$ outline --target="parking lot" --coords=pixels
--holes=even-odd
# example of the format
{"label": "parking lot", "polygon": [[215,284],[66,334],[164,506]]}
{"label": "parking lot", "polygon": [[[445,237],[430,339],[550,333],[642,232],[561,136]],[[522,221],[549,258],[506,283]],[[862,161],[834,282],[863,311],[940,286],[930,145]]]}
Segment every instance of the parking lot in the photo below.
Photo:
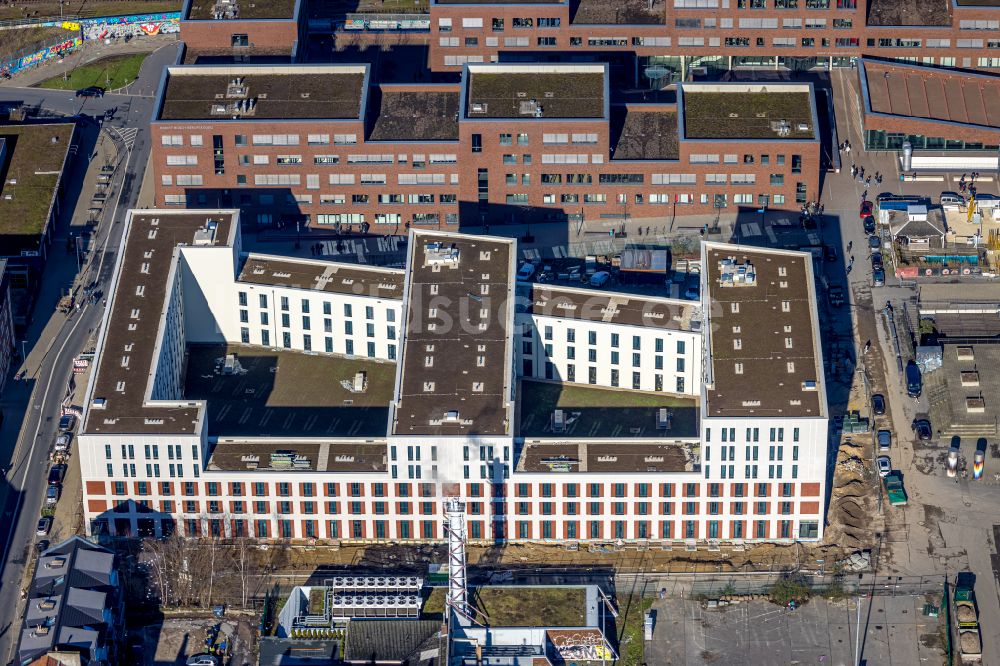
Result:
{"label": "parking lot", "polygon": [[653,605],[656,615],[653,638],[646,646],[646,662],[651,666],[692,666],[704,664],[830,664],[834,666],[855,664],[859,634],[863,663],[886,665],[941,664],[944,657],[943,640],[944,616],[930,617],[923,613],[925,604],[940,605],[940,595],[878,596],[860,601],[860,633],[858,599],[851,598],[837,602],[817,597],[793,611],[764,600],[752,601],[711,609],[699,601],[680,599],[657,600]]}

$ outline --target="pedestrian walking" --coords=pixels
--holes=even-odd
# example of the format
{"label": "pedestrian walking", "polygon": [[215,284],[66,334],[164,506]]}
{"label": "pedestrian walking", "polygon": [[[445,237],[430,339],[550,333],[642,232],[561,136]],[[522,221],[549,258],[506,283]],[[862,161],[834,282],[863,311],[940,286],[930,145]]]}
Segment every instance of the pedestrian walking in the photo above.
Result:
{"label": "pedestrian walking", "polygon": [[870,186],[871,181],[872,177],[871,175],[868,175],[865,181],[865,183],[866,187]]}

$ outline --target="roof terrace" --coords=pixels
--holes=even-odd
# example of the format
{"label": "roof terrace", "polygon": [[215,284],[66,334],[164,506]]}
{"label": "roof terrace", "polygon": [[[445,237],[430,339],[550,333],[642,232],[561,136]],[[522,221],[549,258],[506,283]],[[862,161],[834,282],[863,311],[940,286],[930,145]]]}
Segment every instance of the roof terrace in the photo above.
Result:
{"label": "roof terrace", "polygon": [[465,74],[465,118],[471,120],[509,118],[577,119],[605,117],[607,77],[605,65],[579,65],[533,64],[529,65],[468,65]]}
{"label": "roof terrace", "polygon": [[[231,437],[316,437],[385,437],[396,368],[395,364],[327,355],[318,355],[243,346],[199,345],[188,347],[185,392],[186,399],[207,401],[208,436]],[[228,375],[224,365],[226,354],[235,354],[238,367]],[[363,380],[356,386],[355,377],[364,372]]]}
{"label": "roof terrace", "polygon": [[725,84],[680,84],[680,97],[683,116],[683,138],[688,139],[815,139],[817,135],[816,118],[811,86],[807,84]]}
{"label": "roof terrace", "polygon": [[307,65],[258,65],[254,66],[218,65],[192,67],[180,66],[168,67],[157,118],[164,121],[184,120],[269,119],[360,119],[362,112],[362,102],[366,93],[367,65]]}

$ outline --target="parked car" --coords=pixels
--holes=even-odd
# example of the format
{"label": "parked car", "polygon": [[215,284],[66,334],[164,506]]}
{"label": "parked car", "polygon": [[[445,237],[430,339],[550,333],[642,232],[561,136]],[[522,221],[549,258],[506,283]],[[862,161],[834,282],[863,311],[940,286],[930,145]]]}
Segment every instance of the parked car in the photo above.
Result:
{"label": "parked car", "polygon": [[881,239],[877,235],[873,235],[868,237],[868,244],[870,249],[874,251],[879,250],[881,246]]}
{"label": "parked car", "polygon": [[56,485],[48,485],[46,492],[45,502],[47,506],[53,506],[58,502],[61,492],[60,486]]}
{"label": "parked car", "polygon": [[535,272],[536,268],[534,264],[529,262],[524,262],[518,270],[516,276],[516,281],[529,281]]}
{"label": "parked car", "polygon": [[866,200],[862,202],[860,209],[860,217],[862,220],[867,216],[872,216],[873,212],[873,205],[871,201]]}
{"label": "parked car", "polygon": [[105,93],[104,89],[97,86],[92,86],[76,90],[76,97],[93,97],[98,98],[102,97]]}
{"label": "parked car", "polygon": [[877,432],[877,436],[878,450],[881,452],[887,452],[891,450],[891,444],[892,438],[891,431],[883,429]]}
{"label": "parked car", "polygon": [[35,544],[35,550],[40,554],[47,550],[50,544],[49,540],[45,539],[39,539]]}
{"label": "parked car", "polygon": [[872,411],[874,415],[884,415],[886,411],[886,405],[884,396],[881,394],[873,394],[871,397]]}
{"label": "parked car", "polygon": [[684,294],[684,298],[688,300],[698,300],[700,297],[700,289],[697,285],[692,285],[686,289]]}
{"label": "parked car", "polygon": [[925,419],[915,419],[912,423],[911,427],[919,440],[924,441],[931,439],[932,433],[932,429],[929,420]]}
{"label": "parked car", "polygon": [[72,433],[66,432],[61,434],[56,438],[55,442],[54,447],[56,451],[64,451],[68,450],[71,442],[72,437]]}
{"label": "parked car", "polygon": [[941,192],[939,202],[942,207],[963,207],[967,204],[964,196],[958,193],[951,191]]}
{"label": "parked car", "polygon": [[990,193],[983,193],[977,192],[975,196],[977,203],[990,202],[1000,201],[1000,196]]}
{"label": "parked car", "polygon": [[880,287],[885,285],[885,271],[880,269],[873,271],[873,286]]}
{"label": "parked car", "polygon": [[61,484],[65,476],[67,466],[64,464],[58,464],[52,466],[49,471],[48,480],[48,485],[57,485]]}
{"label": "parked car", "polygon": [[188,658],[186,662],[186,666],[219,666],[219,659],[213,655],[207,654],[197,654]]}
{"label": "parked car", "polygon": [[874,217],[870,215],[862,217],[863,227],[866,234],[872,235],[876,233],[876,223]]}
{"label": "parked car", "polygon": [[41,536],[47,536],[51,529],[52,525],[52,518],[47,516],[39,519],[36,528],[36,535]]}
{"label": "parked car", "polygon": [[602,287],[607,283],[610,278],[610,273],[606,271],[599,271],[592,275],[589,281],[590,286],[595,287]]}
{"label": "parked car", "polygon": [[880,477],[885,477],[890,474],[892,470],[891,459],[887,456],[879,456],[877,459],[877,466]]}
{"label": "parked car", "polygon": [[871,256],[871,262],[873,270],[875,271],[884,269],[883,262],[882,254],[879,252],[873,252]]}
{"label": "parked car", "polygon": [[828,262],[833,262],[837,260],[838,254],[837,249],[832,246],[827,246],[825,250],[825,257]]}
{"label": "parked car", "polygon": [[74,429],[76,421],[76,416],[72,414],[64,414],[59,421],[59,427],[60,431],[66,432],[71,431]]}

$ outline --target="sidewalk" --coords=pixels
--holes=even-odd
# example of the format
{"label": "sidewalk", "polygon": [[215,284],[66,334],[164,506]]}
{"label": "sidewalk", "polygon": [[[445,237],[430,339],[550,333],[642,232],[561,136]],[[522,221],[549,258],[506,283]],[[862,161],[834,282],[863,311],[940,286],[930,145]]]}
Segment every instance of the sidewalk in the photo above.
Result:
{"label": "sidewalk", "polygon": [[[65,57],[61,59],[45,61],[36,66],[14,75],[11,79],[0,80],[0,87],[32,87],[46,80],[69,72],[78,67],[106,57],[144,53],[149,53],[178,42],[176,34],[136,37],[127,42],[115,39],[110,45],[98,40],[88,41]],[[149,82],[154,92],[158,81]],[[144,89],[140,94],[150,95],[154,93]],[[141,70],[139,81],[143,82]]]}

